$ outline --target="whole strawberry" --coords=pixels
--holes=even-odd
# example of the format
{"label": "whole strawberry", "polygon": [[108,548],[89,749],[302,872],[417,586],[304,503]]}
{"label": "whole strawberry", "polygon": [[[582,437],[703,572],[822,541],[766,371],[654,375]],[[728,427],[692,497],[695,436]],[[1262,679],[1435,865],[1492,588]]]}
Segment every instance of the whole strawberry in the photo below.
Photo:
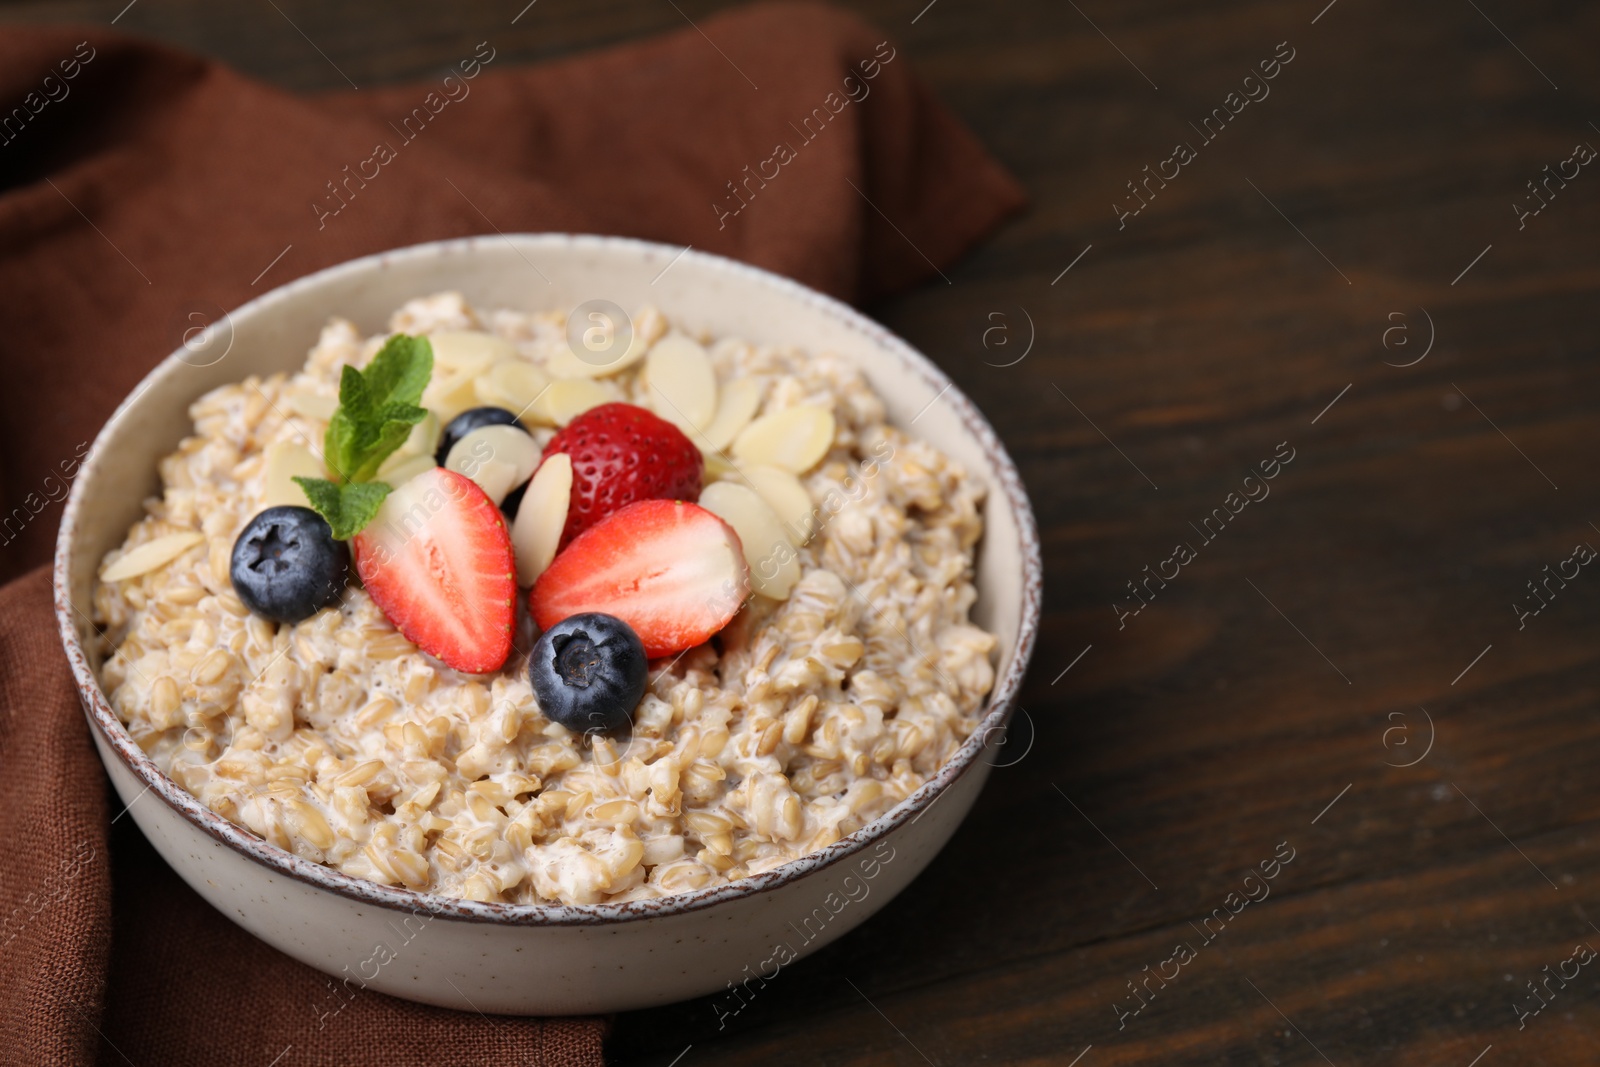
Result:
{"label": "whole strawberry", "polygon": [[678,428],[639,406],[617,402],[600,405],[578,416],[546,444],[540,461],[560,452],[571,456],[573,477],[568,513],[560,544],[563,548],[577,535],[627,505],[645,499],[697,500],[702,486],[703,460],[698,449]]}

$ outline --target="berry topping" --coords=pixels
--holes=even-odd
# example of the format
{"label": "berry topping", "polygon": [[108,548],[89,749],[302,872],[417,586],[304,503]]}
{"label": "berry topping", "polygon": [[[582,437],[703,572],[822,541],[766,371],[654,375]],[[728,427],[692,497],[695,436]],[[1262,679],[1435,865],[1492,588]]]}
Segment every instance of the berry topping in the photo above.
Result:
{"label": "berry topping", "polygon": [[481,427],[498,425],[507,426],[519,426],[517,415],[506,409],[493,406],[472,407],[457,415],[445,425],[435,452],[436,462],[441,466],[446,465],[451,451],[458,442],[470,432]]}
{"label": "berry topping", "polygon": [[246,607],[260,616],[282,623],[297,623],[338,602],[348,580],[350,557],[347,545],[334,539],[328,523],[311,508],[286,505],[267,508],[250,520],[234,544],[229,571],[235,591]]}
{"label": "berry topping", "polygon": [[574,731],[615,731],[627,725],[646,688],[648,661],[640,638],[628,624],[613,616],[600,613],[585,613],[568,617],[541,635],[528,659],[528,676],[544,716]]}
{"label": "berry topping", "polygon": [[499,504],[500,508],[509,523],[514,522],[519,512],[522,501],[529,486],[529,482],[525,482],[510,491]]}
{"label": "berry topping", "polygon": [[675,653],[708,640],[738,612],[749,593],[749,576],[739,538],[725,522],[698,505],[672,500],[642,500],[626,506],[576,537],[538,578],[530,595],[530,610],[537,626],[547,631],[569,617],[587,612],[604,612],[625,621],[637,633],[651,659]]}
{"label": "berry topping", "polygon": [[389,494],[376,516],[352,541],[356,567],[369,595],[386,616],[414,645],[455,669],[471,673],[485,673],[503,665],[511,649],[516,577],[508,529],[500,511],[479,486],[462,474],[439,467],[415,476]]}
{"label": "berry topping", "polygon": [[563,546],[600,521],[632,503],[646,499],[695,500],[699,495],[704,464],[698,448],[675,426],[639,406],[616,402],[601,404],[576,417],[545,446],[543,458],[562,452],[571,456],[573,471],[571,501],[562,538]]}

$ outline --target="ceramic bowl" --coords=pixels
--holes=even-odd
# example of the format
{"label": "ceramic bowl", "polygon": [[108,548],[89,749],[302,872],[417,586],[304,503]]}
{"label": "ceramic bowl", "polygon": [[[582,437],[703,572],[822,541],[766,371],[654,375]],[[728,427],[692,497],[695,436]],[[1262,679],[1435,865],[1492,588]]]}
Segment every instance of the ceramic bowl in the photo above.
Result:
{"label": "ceramic bowl", "polygon": [[[778,276],[717,256],[629,239],[542,234],[472,238],[419,245],[349,262],[294,281],[237,309],[162,362],[119,407],[97,438],[74,484],[58,537],[53,588],[60,630],[97,748],[123,805],[159,853],[199,895],[258,938],[345,983],[435,1005],[492,1013],[561,1014],[624,1010],[681,1000],[743,982],[771,980],[780,967],[840,937],[886,904],[930,862],[970,809],[994,762],[1032,650],[1040,611],[1041,563],[1035,522],[1019,476],[988,422],[933,364],[897,337],[841,303]],[[883,817],[825,849],[736,883],[640,902],[578,906],[508,905],[446,898],[353,878],[286,852],[210,811],[159,771],[121,726],[96,678],[96,656],[85,642],[97,564],[141,514],[141,500],[158,490],[157,464],[191,429],[187,406],[215,386],[298,368],[329,316],[345,316],[371,335],[405,299],[442,290],[459,290],[475,307],[569,308],[598,297],[628,308],[653,303],[688,329],[844,354],[859,365],[888,406],[892,422],[935,444],[989,484],[973,618],[998,637],[997,676],[982,724],[933,779]]]}

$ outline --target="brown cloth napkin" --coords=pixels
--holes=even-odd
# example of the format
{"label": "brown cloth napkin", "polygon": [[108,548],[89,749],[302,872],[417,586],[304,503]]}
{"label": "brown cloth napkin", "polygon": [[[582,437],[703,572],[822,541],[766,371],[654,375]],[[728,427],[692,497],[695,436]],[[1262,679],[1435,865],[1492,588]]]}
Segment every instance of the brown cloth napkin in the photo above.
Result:
{"label": "brown cloth napkin", "polygon": [[[0,35],[0,352],[0,579],[47,560],[72,470],[112,408],[193,326],[293,278],[355,256],[427,240],[497,231],[575,231],[635,235],[738,257],[854,301],[913,285],[960,255],[1023,203],[1019,187],[911,74],[907,58],[881,32],[826,6],[763,5],[730,12],[675,34],[533,69],[517,69],[492,38],[461,58],[448,78],[306,99],[256,83],[212,62],[98,28],[3,29]],[[55,633],[46,573],[40,569],[0,589],[0,1019],[0,1061],[22,1064],[477,1064],[598,1064],[604,1021],[487,1019],[364,993],[330,1020],[325,978],[256,941],[192,894],[152,852],[105,786]]]}

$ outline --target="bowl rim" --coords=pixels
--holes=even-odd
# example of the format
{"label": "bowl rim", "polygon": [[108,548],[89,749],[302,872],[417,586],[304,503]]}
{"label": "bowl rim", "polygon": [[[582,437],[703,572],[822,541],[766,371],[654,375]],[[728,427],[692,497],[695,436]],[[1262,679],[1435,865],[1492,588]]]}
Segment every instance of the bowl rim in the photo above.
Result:
{"label": "bowl rim", "polygon": [[[1015,514],[1022,579],[1021,614],[1013,656],[992,686],[983,720],[933,777],[884,815],[834,843],[769,870],[726,884],[644,900],[595,904],[519,904],[473,901],[386,885],[347,874],[282,849],[216,813],[162,772],[131,738],[112,709],[84,649],[67,578],[87,477],[75,478],[59,528],[53,570],[53,589],[58,626],[86,715],[110,749],[149,792],[211,838],[272,872],[361,904],[456,921],[515,926],[592,926],[679,915],[778,889],[850,857],[918,818],[975,764],[993,732],[1003,728],[1015,706],[1036,639],[1041,614],[1042,560],[1035,517],[1016,467],[987,419],[934,363],[892,332],[840,301],[773,272],[715,254],[635,238],[551,232],[484,235],[427,242],[354,258],[290,281],[247,302],[225,316],[258,316],[296,295],[348,275],[377,271],[408,260],[470,254],[490,243],[636,254],[648,260],[685,258],[796,301],[863,335],[946,399],[984,451],[995,492],[1004,493]],[[81,467],[86,472],[98,464],[106,436],[151,385],[183,364],[181,347],[158,363],[120,403],[102,428]]]}

